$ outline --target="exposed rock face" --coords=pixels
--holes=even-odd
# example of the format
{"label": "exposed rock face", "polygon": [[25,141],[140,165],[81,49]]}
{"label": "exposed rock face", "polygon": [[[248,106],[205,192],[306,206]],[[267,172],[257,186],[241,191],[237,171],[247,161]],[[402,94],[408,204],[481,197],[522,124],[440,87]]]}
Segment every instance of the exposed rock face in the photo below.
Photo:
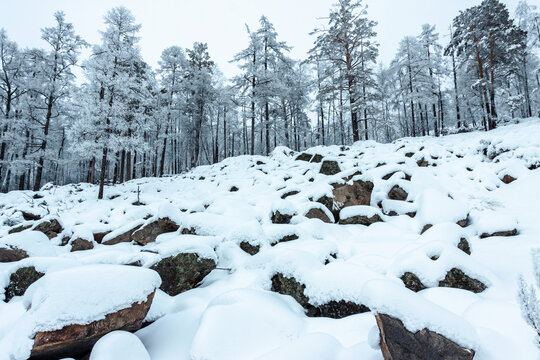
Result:
{"label": "exposed rock face", "polygon": [[457,224],[458,225],[463,228],[468,226],[470,222],[470,220],[468,216],[466,218],[458,221]]}
{"label": "exposed rock face", "polygon": [[229,191],[232,192],[238,192],[239,190],[239,188],[235,186],[232,186]]}
{"label": "exposed rock face", "polygon": [[320,173],[326,175],[333,175],[337,174],[342,171],[341,170],[337,162],[338,161],[328,160],[324,160],[322,164],[320,169]]}
{"label": "exposed rock face", "polygon": [[309,219],[318,219],[326,223],[332,223],[331,219],[326,215],[324,211],[318,208],[314,208],[310,210],[309,211],[305,216],[306,217]]}
{"label": "exposed rock face", "polygon": [[272,223],[277,224],[289,224],[291,219],[292,219],[293,215],[287,214],[282,214],[281,212],[277,211],[273,213],[271,219]]}
{"label": "exposed rock face", "polygon": [[12,273],[10,277],[10,281],[8,285],[5,289],[5,301],[7,302],[16,296],[21,296],[25,293],[29,286],[41,278],[44,274],[38,271],[33,267],[26,267],[18,269],[16,272]]}
{"label": "exposed rock face", "polygon": [[28,229],[32,227],[32,225],[22,225],[15,227],[9,230],[8,233],[9,234],[13,234],[21,232]]}
{"label": "exposed rock face", "polygon": [[431,224],[428,224],[424,225],[424,226],[421,231],[421,234],[425,233],[428,230],[434,226]]}
{"label": "exposed rock face", "polygon": [[334,188],[333,193],[334,198],[330,209],[333,213],[335,218],[338,219],[340,209],[351,206],[364,205],[369,206],[371,202],[371,195],[374,186],[372,182],[359,180],[354,182],[351,184],[339,185]]}
{"label": "exposed rock face", "polygon": [[150,268],[158,272],[162,280],[160,289],[172,296],[174,296],[194,288],[213,270],[216,268],[216,263],[210,259],[199,258],[198,254],[188,253],[180,253],[178,255],[166,258],[160,261]]}
{"label": "exposed rock face", "polygon": [[291,191],[287,192],[281,196],[281,199],[285,199],[290,196],[293,196],[299,193],[299,191],[293,190],[295,191]]}
{"label": "exposed rock face", "polygon": [[137,230],[132,233],[132,240],[139,244],[143,246],[149,243],[154,242],[158,236],[164,233],[174,232],[178,230],[179,226],[173,221],[168,218],[161,218]]}
{"label": "exposed rock face", "polygon": [[304,295],[305,285],[300,283],[293,277],[286,277],[281,273],[277,273],[271,278],[272,283],[271,290],[280,294],[292,296],[302,307],[307,308],[311,306],[309,303],[309,298]]}
{"label": "exposed rock face", "polygon": [[407,288],[415,292],[418,292],[427,288],[415,274],[410,272],[405,272],[401,277],[401,279]]}
{"label": "exposed rock face", "polygon": [[457,246],[458,248],[459,249],[466,253],[466,254],[471,255],[471,251],[469,242],[464,238],[461,238]]}
{"label": "exposed rock face", "polygon": [[94,241],[95,241],[100,244],[102,243],[104,237],[110,233],[112,231],[104,231],[106,232],[102,232],[94,233],[93,235]]}
{"label": "exposed rock face", "polygon": [[294,234],[290,234],[292,235],[287,235],[282,238],[277,242],[272,244],[273,247],[279,243],[293,241],[298,239],[299,238],[298,235]]}
{"label": "exposed rock face", "polygon": [[516,178],[510,175],[506,175],[501,179],[503,183],[508,184],[509,184],[517,180]]}
{"label": "exposed rock face", "polygon": [[277,273],[271,279],[272,283],[271,290],[278,293],[291,296],[303,307],[307,310],[307,316],[312,317],[327,317],[336,319],[340,319],[348,316],[370,311],[366,306],[343,300],[337,301],[332,301],[317,307],[309,303],[309,299],[305,294],[305,285],[299,282],[294,277],[286,277],[281,273]]}
{"label": "exposed rock face", "polygon": [[104,245],[114,245],[120,243],[126,242],[130,242],[133,240],[132,235],[134,232],[138,230],[142,226],[139,225],[135,226],[131,229],[115,237],[104,242],[101,243]]}
{"label": "exposed rock face", "polygon": [[28,254],[23,250],[15,248],[0,248],[0,263],[15,262],[23,259],[28,257]]}
{"label": "exposed rock face", "polygon": [[42,232],[50,239],[54,238],[64,230],[57,219],[50,219],[52,220],[42,222],[36,226],[33,230]]}
{"label": "exposed rock face", "polygon": [[315,317],[326,317],[336,319],[346,318],[345,317],[362,313],[368,312],[371,310],[364,305],[354,303],[347,301],[341,300],[339,301],[332,301],[316,308],[317,310]]}
{"label": "exposed rock face", "polygon": [[346,225],[357,224],[362,225],[369,226],[377,222],[381,222],[383,221],[379,215],[377,214],[376,214],[372,216],[371,217],[359,215],[360,216],[355,216],[345,219],[340,219],[339,224]]}
{"label": "exposed rock face", "polygon": [[429,163],[423,158],[417,161],[417,165],[420,167],[428,167]]}
{"label": "exposed rock face", "polygon": [[315,154],[311,160],[310,162],[313,163],[321,163],[323,159],[323,156],[319,154]]}
{"label": "exposed rock face", "polygon": [[38,332],[35,338],[33,348],[31,354],[33,359],[47,359],[79,356],[89,352],[92,347],[100,338],[108,333],[116,330],[135,331],[141,328],[142,323],[151,305],[155,292],[150,294],[145,302],[132,304],[129,308],[123,309],[111,314],[107,314],[104,319],[95,321],[86,325],[82,325],[76,324],[67,326],[59,330],[51,331]]}
{"label": "exposed rock face", "polygon": [[452,341],[437,333],[428,329],[424,329],[415,333],[406,329],[402,321],[383,314],[376,314],[376,320],[379,329],[381,350],[385,360],[472,360],[475,354],[473,350],[465,349]]}
{"label": "exposed rock face", "polygon": [[404,201],[406,201],[408,197],[408,193],[398,185],[394,185],[388,194],[388,197],[393,200]]}
{"label": "exposed rock face", "polygon": [[41,216],[39,215],[24,211],[21,211],[23,218],[27,221],[36,221],[41,219]]}
{"label": "exposed rock face", "polygon": [[247,253],[251,255],[256,255],[260,250],[260,246],[258,245],[253,245],[246,241],[244,241],[240,243],[240,248]]}
{"label": "exposed rock face", "polygon": [[309,162],[313,156],[313,155],[305,153],[301,153],[301,154],[297,156],[295,160],[298,161],[304,161]]}
{"label": "exposed rock face", "polygon": [[79,251],[90,250],[94,248],[94,244],[91,241],[79,238],[76,238],[72,243],[72,247],[70,251],[73,252]]}
{"label": "exposed rock face", "polygon": [[478,280],[472,278],[467,275],[461,270],[456,268],[452,268],[447,274],[445,278],[439,282],[439,287],[449,287],[461,289],[471,291],[475,293],[479,293],[483,291],[487,288],[485,284]]}
{"label": "exposed rock face", "polygon": [[513,229],[513,230],[502,231],[491,233],[484,233],[480,235],[480,238],[494,237],[498,236],[503,237],[508,237],[517,235],[517,229]]}

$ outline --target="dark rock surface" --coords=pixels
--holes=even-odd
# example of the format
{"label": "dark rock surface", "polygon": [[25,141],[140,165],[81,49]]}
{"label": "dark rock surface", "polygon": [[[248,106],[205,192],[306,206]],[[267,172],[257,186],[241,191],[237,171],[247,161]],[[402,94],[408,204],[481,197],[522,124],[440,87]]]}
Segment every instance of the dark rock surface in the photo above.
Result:
{"label": "dark rock surface", "polygon": [[194,288],[213,270],[216,268],[216,264],[213,260],[201,258],[196,254],[190,253],[180,253],[180,254],[163,259],[150,268],[157,271],[161,278],[162,282],[160,289],[169,295],[174,296]]}
{"label": "dark rock surface", "polygon": [[139,303],[134,303],[128,308],[106,315],[104,319],[98,320],[85,325],[74,324],[55,331],[48,331],[38,332],[35,337],[33,348],[31,354],[31,359],[56,359],[68,357],[77,357],[87,354],[98,340],[106,334],[116,330],[121,330],[133,332],[141,328],[143,321],[147,314],[152,302],[155,291],[150,294],[145,302]]}
{"label": "dark rock surface", "polygon": [[28,257],[28,255],[26,251],[20,249],[14,248],[0,248],[0,263],[15,262],[23,259]]}
{"label": "dark rock surface", "polygon": [[414,333],[406,329],[402,321],[384,314],[376,314],[376,321],[379,329],[381,350],[385,360],[472,360],[475,354],[473,350],[465,349],[454,342],[435,332],[428,329],[424,329]]}
{"label": "dark rock surface", "polygon": [[328,160],[324,160],[322,164],[320,169],[320,173],[326,175],[333,175],[337,174],[342,171],[341,170],[337,162],[338,161]]}
{"label": "dark rock surface", "polygon": [[447,274],[445,278],[439,282],[439,287],[449,287],[461,289],[471,291],[475,293],[479,293],[483,291],[487,288],[485,284],[478,280],[470,277],[461,270],[456,268],[452,268]]}
{"label": "dark rock surface", "polygon": [[11,274],[9,283],[5,290],[5,302],[7,302],[16,296],[21,296],[25,293],[29,286],[41,278],[44,274],[36,270],[32,265],[31,267],[24,267],[19,269],[15,272]]}

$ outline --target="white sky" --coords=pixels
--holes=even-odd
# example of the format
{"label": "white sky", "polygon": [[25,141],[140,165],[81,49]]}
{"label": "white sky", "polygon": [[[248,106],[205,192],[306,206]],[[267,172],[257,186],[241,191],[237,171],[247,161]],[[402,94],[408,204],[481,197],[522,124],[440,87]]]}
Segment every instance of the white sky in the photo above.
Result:
{"label": "white sky", "polygon": [[[229,62],[235,54],[247,45],[246,24],[255,29],[262,14],[266,15],[274,25],[281,39],[293,47],[292,56],[297,59],[305,57],[313,42],[310,32],[321,23],[335,0],[0,0],[0,26],[6,29],[9,37],[23,47],[44,47],[40,37],[40,28],[53,25],[53,12],[63,9],[69,22],[74,24],[76,32],[91,44],[100,42],[99,30],[104,30],[103,17],[107,10],[115,6],[123,5],[131,10],[142,27],[140,45],[144,59],[155,69],[162,50],[175,44],[188,49],[195,41],[208,42],[210,54],[227,77],[237,74],[237,66]],[[407,35],[417,35],[424,23],[436,24],[438,32],[445,36],[452,19],[463,9],[479,4],[482,0],[364,0],[369,6],[369,17],[379,23],[377,27],[381,62],[390,63],[400,40]],[[504,0],[512,15],[519,0]],[[529,0],[529,3],[540,5],[540,0]]]}

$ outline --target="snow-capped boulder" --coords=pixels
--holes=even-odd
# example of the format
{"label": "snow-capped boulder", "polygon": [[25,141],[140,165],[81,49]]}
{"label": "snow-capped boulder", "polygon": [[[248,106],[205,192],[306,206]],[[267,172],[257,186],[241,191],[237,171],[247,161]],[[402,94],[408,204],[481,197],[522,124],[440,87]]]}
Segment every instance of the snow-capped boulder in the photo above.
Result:
{"label": "snow-capped boulder", "polygon": [[16,271],[10,275],[9,285],[5,289],[5,302],[10,301],[13,297],[18,296],[22,296],[31,285],[45,275],[41,272],[37,271],[35,267],[32,266],[20,268]]}
{"label": "snow-capped boulder", "polygon": [[376,314],[376,320],[380,335],[380,346],[384,359],[401,359],[416,360],[439,359],[466,360],[473,360],[475,353],[473,350],[464,348],[452,341],[437,333],[426,328],[416,332],[409,331],[404,325],[402,321],[385,314]]}
{"label": "snow-capped boulder", "polygon": [[6,248],[2,247],[0,247],[0,263],[15,262],[23,259],[28,257],[28,255],[26,251],[13,247]]}
{"label": "snow-capped boulder", "polygon": [[130,266],[93,265],[73,268],[49,273],[32,285],[27,291],[22,301],[29,310],[24,316],[28,322],[33,323],[34,334],[31,355],[36,358],[59,358],[86,354],[102,336],[115,330],[135,331],[140,328],[152,302],[156,288],[160,285],[159,275],[152,270]]}
{"label": "snow-capped boulder", "polygon": [[327,160],[323,161],[320,169],[320,173],[326,175],[335,175],[341,172],[341,170],[337,161],[331,160]]}
{"label": "snow-capped boulder", "polygon": [[152,242],[155,242],[157,237],[162,234],[176,231],[180,228],[174,221],[168,218],[160,218],[145,225],[132,233],[132,238],[137,244],[141,245],[145,245]]}
{"label": "snow-capped boulder", "polygon": [[81,238],[77,238],[71,242],[71,252],[90,250],[94,248],[94,245],[92,241]]}
{"label": "snow-capped boulder", "polygon": [[194,288],[213,270],[217,267],[214,259],[203,258],[194,253],[178,253],[180,254],[163,259],[150,268],[154,270],[158,273],[161,278],[162,282],[160,289],[169,295],[174,296]]}
{"label": "snow-capped boulder", "polygon": [[41,222],[35,226],[32,230],[34,231],[38,231],[43,233],[50,239],[51,239],[57,236],[63,231],[63,228],[59,220],[55,218],[51,218],[42,222]]}
{"label": "snow-capped boulder", "polygon": [[340,212],[339,218],[340,218],[339,224],[345,225],[358,224],[362,225],[369,226],[377,222],[382,222],[382,213],[378,209],[368,206],[353,206],[342,209]]}
{"label": "snow-capped boulder", "polygon": [[338,212],[335,216],[339,215],[339,209],[346,208],[346,207],[362,205],[369,206],[371,203],[371,195],[374,187],[373,183],[369,181],[357,180],[347,184],[341,185],[337,185],[332,192],[334,198],[332,207],[328,209],[334,212]]}
{"label": "snow-capped boulder", "polygon": [[402,188],[398,185],[394,185],[391,189],[388,194],[389,199],[395,200],[398,201],[406,201],[408,197],[408,193]]}

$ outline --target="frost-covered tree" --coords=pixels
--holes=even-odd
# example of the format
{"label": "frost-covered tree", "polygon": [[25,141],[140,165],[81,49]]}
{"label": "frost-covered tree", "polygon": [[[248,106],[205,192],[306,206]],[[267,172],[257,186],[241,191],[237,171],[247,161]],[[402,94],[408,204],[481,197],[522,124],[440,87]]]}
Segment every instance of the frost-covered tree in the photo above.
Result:
{"label": "frost-covered tree", "polygon": [[72,126],[72,136],[79,140],[72,145],[76,152],[80,146],[79,153],[83,152],[88,155],[92,155],[91,165],[96,162],[93,158],[101,157],[100,186],[98,196],[99,200],[103,198],[104,186],[108,173],[109,152],[113,152],[118,159],[119,153],[125,150],[125,140],[133,131],[133,125],[130,121],[130,109],[128,100],[135,96],[138,88],[134,74],[135,64],[140,60],[139,49],[136,45],[139,39],[137,35],[140,29],[140,25],[136,24],[133,16],[124,6],[110,10],[104,18],[107,28],[102,34],[102,44],[94,46],[92,55],[84,66],[88,83],[87,88],[88,96],[85,102],[87,117],[78,121],[84,123],[90,120],[93,125],[83,124]]}
{"label": "frost-covered tree", "polygon": [[360,0],[339,0],[335,7],[331,9],[327,28],[317,29],[312,33],[317,35],[314,48],[310,52],[312,60],[329,62],[334,73],[340,73],[340,84],[337,86],[347,92],[353,137],[353,141],[358,141],[360,137],[358,122],[358,112],[362,110],[364,117],[364,130],[365,138],[368,139],[368,96],[370,89],[374,87],[373,66],[378,55],[378,45],[375,41],[376,33],[374,29],[377,23],[367,18],[366,6],[363,6]]}
{"label": "frost-covered tree", "polygon": [[24,54],[18,48],[16,43],[8,39],[6,31],[2,29],[0,31],[0,96],[1,104],[0,109],[2,116],[0,120],[0,180],[1,184],[0,189],[5,193],[8,189],[10,178],[10,167],[13,167],[16,161],[15,159],[8,159],[8,143],[14,145],[21,139],[16,139],[21,132],[13,131],[17,129],[16,117],[19,113],[17,109],[13,110],[15,104],[25,92],[24,82],[26,73],[24,63]]}
{"label": "frost-covered tree", "polygon": [[73,87],[75,77],[72,72],[72,68],[77,62],[77,58],[82,47],[87,44],[75,32],[72,24],[66,22],[64,12],[58,12],[54,14],[56,26],[42,29],[42,38],[49,46],[48,51],[35,51],[36,62],[31,70],[34,74],[28,84],[28,90],[34,93],[33,108],[35,119],[40,125],[41,133],[37,135],[39,139],[39,152],[37,156],[37,166],[34,184],[34,191],[39,190],[42,180],[42,176],[45,165],[45,159],[54,158],[48,150],[49,133],[51,128],[51,123],[66,116],[66,104],[69,100]]}

